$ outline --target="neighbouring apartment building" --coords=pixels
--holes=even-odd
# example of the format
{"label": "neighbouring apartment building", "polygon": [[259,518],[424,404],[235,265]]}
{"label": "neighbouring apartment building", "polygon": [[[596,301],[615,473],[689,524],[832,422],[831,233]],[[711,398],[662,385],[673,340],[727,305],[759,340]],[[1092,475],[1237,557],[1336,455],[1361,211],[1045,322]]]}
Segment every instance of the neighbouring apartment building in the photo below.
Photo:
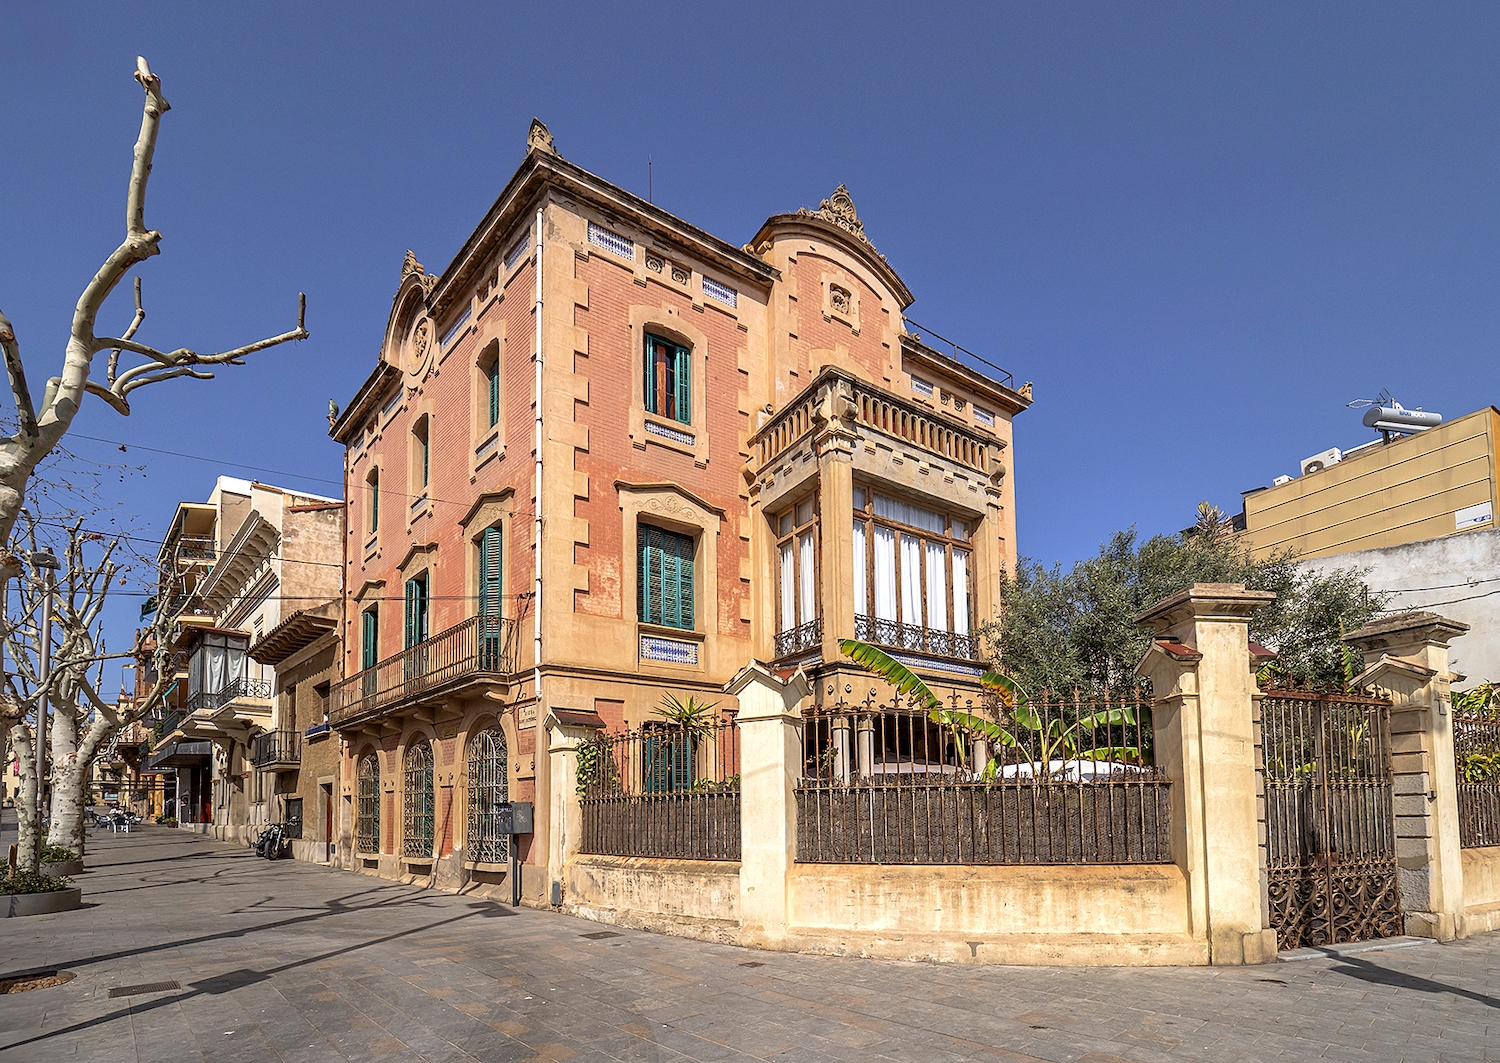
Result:
{"label": "neighbouring apartment building", "polygon": [[[339,601],[344,506],[336,500],[229,477],[220,477],[206,503],[182,502],[177,508],[158,555],[157,631],[166,630],[175,680],[160,710],[159,736],[146,770],[171,770],[163,780],[164,810],[185,826],[228,840],[249,841],[262,825],[284,817],[287,795],[297,795],[299,744],[285,740],[289,722],[273,668],[248,652],[289,615]],[[137,639],[139,688],[147,691],[156,682],[153,637],[143,631]]]}
{"label": "neighbouring apartment building", "polygon": [[[1011,425],[1031,401],[1030,386],[978,373],[905,320],[912,293],[871,241],[842,185],[820,207],[771,216],[744,247],[706,232],[562,159],[542,124],[533,123],[525,160],[446,270],[429,274],[408,251],[376,366],[330,429],[345,449],[347,515],[342,675],[330,692],[329,721],[344,740],[339,833],[350,838],[350,867],[439,886],[500,887],[517,859],[526,897],[543,900],[559,888],[556,794],[547,759],[549,723],[585,721],[614,731],[648,722],[666,694],[736,705],[724,686],[752,660],[811,676],[816,692],[870,688],[869,674],[844,666],[837,641],[852,637],[882,645],[959,703],[978,698],[979,625],[995,615],[1000,572],[1016,560]],[[535,828],[511,851],[492,811],[503,801],[535,802]]]}
{"label": "neighbouring apartment building", "polygon": [[1389,594],[1391,609],[1433,609],[1471,627],[1453,661],[1455,668],[1472,679],[1500,679],[1500,600],[1485,593],[1500,587],[1500,532],[1495,531],[1494,516],[1500,499],[1500,410],[1487,407],[1413,434],[1373,440],[1347,451],[1332,450],[1307,460],[1299,478],[1281,477],[1273,486],[1244,492],[1244,511],[1237,520],[1245,542],[1262,556],[1290,550],[1315,570],[1358,569],[1372,588]]}

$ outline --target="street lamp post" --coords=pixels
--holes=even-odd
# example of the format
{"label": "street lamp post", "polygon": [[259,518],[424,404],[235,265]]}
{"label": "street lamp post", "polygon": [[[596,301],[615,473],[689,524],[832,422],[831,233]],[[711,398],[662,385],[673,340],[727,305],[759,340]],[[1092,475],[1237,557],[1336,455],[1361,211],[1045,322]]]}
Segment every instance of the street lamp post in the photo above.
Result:
{"label": "street lamp post", "polygon": [[56,572],[59,567],[59,562],[49,547],[29,552],[28,559],[33,567],[41,573],[44,586],[39,654],[39,682],[41,689],[37,705],[36,750],[37,794],[37,814],[40,819],[44,805],[44,793],[49,701],[47,688],[51,667],[51,633]]}

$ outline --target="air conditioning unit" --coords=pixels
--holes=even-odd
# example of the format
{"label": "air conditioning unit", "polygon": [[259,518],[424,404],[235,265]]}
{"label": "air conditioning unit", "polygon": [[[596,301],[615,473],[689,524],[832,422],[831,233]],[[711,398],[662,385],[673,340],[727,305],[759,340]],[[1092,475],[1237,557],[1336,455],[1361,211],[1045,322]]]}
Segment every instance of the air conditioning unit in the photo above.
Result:
{"label": "air conditioning unit", "polygon": [[1291,482],[1292,478],[1286,475],[1279,475],[1273,479],[1273,486],[1279,486]]}
{"label": "air conditioning unit", "polygon": [[1301,474],[1305,476],[1311,473],[1317,472],[1341,461],[1343,456],[1341,451],[1337,448],[1332,448],[1319,454],[1303,459],[1301,463]]}

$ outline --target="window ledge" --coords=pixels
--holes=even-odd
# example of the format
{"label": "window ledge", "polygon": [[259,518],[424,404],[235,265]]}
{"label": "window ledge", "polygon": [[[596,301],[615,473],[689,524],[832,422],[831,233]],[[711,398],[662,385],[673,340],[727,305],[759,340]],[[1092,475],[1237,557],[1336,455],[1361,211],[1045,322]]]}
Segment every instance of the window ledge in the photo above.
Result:
{"label": "window ledge", "polygon": [[510,869],[509,863],[497,863],[487,862],[467,861],[463,865],[466,869],[487,873],[508,873]]}
{"label": "window ledge", "polygon": [[640,634],[650,635],[687,641],[702,642],[706,641],[706,632],[689,629],[683,629],[674,627],[643,622],[638,622],[638,627]]}

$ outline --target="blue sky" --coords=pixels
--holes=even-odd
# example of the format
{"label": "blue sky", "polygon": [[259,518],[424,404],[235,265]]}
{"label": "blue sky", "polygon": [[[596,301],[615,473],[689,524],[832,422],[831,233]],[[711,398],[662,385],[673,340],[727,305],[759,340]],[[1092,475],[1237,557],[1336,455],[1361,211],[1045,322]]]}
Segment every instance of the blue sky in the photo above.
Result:
{"label": "blue sky", "polygon": [[[340,452],[326,437],[327,399],[345,402],[372,367],[406,247],[435,270],[447,262],[521,160],[530,117],[548,121],[564,156],[640,194],[652,155],[656,202],[734,243],[748,239],[768,214],[815,204],[846,181],[870,236],[917,295],[910,316],[1035,383],[1035,407],[1016,421],[1015,472],[1021,553],[1069,563],[1132,523],[1145,534],[1185,527],[1204,498],[1237,511],[1239,492],[1296,469],[1300,457],[1367,438],[1346,401],[1388,388],[1404,403],[1458,416],[1496,400],[1500,115],[1500,9],[1493,4],[1249,4],[721,5],[10,5],[0,46],[7,77],[0,176],[0,308],[15,322],[36,387],[57,368],[73,301],[123,230],[124,185],[141,109],[133,56],[147,55],[174,107],[163,123],[146,220],[165,234],[161,256],[143,266],[148,314],[142,341],[216,350],[291,327],[298,290],[307,291],[310,341],[269,352],[209,383],[178,381],[137,393],[129,420],[95,402],[77,419],[72,447],[81,457],[122,460],[113,439],[261,467],[262,473],[134,451],[146,474],[106,485],[102,502],[159,533],[178,498],[205,498],[218,471],[336,493]],[[138,599],[122,600],[108,615],[111,644],[127,643]],[[132,310],[122,288],[101,324],[122,329]]]}

